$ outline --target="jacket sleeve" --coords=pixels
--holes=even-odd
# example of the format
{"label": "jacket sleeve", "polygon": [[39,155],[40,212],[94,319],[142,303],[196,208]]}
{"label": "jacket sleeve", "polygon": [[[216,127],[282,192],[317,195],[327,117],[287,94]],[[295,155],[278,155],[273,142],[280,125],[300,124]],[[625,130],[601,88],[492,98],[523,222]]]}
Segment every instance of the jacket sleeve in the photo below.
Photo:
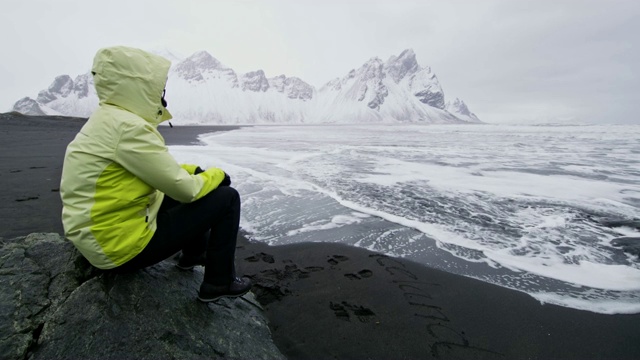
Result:
{"label": "jacket sleeve", "polygon": [[122,131],[121,136],[115,151],[115,160],[127,170],[150,186],[164,193],[175,200],[185,203],[192,202],[202,197],[218,187],[225,175],[224,171],[218,168],[209,168],[204,172],[197,175],[193,175],[179,164],[168,151],[161,136],[151,124],[137,125],[130,126]]}
{"label": "jacket sleeve", "polygon": [[189,174],[193,175],[195,172],[198,166],[199,165],[189,164],[180,164],[181,167],[186,170]]}

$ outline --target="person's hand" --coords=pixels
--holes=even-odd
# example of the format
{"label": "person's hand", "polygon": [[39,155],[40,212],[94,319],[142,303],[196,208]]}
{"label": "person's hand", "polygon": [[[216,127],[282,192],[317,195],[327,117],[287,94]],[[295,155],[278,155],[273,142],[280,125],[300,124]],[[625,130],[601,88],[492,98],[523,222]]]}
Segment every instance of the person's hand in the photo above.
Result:
{"label": "person's hand", "polygon": [[221,183],[220,182],[219,186],[230,186],[231,184],[230,176],[225,172],[225,176]]}

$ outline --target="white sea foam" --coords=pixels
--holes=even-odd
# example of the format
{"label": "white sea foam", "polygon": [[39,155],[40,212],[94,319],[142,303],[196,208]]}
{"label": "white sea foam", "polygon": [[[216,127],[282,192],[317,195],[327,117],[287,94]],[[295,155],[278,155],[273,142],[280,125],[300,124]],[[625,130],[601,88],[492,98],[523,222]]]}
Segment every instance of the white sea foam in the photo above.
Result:
{"label": "white sea foam", "polygon": [[306,224],[302,227],[298,229],[288,231],[286,236],[291,236],[299,234],[304,232],[308,232],[322,230],[334,229],[346,225],[354,224],[360,222],[362,218],[361,217],[340,215],[335,215],[329,222],[319,221],[310,224]]}
{"label": "white sea foam", "polygon": [[621,226],[619,227],[615,227],[612,229],[618,233],[618,234],[629,237],[640,237],[640,231],[637,230],[633,228],[626,226]]}
{"label": "white sea foam", "polygon": [[[611,229],[600,224],[600,218],[640,219],[640,141],[640,126],[535,127],[513,126],[360,126],[293,126],[253,127],[201,136],[207,146],[173,146],[170,151],[179,161],[221,167],[230,174],[243,199],[242,227],[252,233],[254,238],[272,244],[306,241],[339,241],[435,265],[433,246],[460,259],[457,266],[448,258],[437,266],[534,294],[547,293],[547,301],[567,306],[601,312],[603,304],[620,304],[621,312],[631,311],[633,302],[640,302],[640,264],[610,244],[611,239],[621,236],[639,236],[637,229],[623,227]],[[466,269],[465,261],[485,265],[487,274],[480,276]]]}
{"label": "white sea foam", "polygon": [[585,310],[605,314],[631,314],[640,313],[640,302],[623,302],[611,300],[589,300],[560,296],[554,293],[529,293],[543,304],[551,304],[569,307],[581,310]]}
{"label": "white sea foam", "polygon": [[586,261],[582,261],[576,264],[565,264],[561,258],[526,256],[515,256],[506,251],[485,251],[485,255],[495,262],[518,269],[546,277],[553,278],[573,284],[595,288],[621,291],[636,290],[640,290],[640,270],[624,265],[617,265],[599,264]]}

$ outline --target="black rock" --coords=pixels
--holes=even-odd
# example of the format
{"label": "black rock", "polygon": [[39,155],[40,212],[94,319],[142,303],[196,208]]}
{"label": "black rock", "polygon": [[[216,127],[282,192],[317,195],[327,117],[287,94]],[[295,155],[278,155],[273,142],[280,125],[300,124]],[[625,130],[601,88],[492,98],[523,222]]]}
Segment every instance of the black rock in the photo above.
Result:
{"label": "black rock", "polygon": [[253,295],[233,300],[220,300],[216,303],[204,304],[196,301],[196,293],[202,280],[202,272],[181,272],[169,261],[162,262],[150,268],[133,273],[116,275],[102,272],[90,266],[68,241],[56,234],[32,234],[26,237],[0,241],[0,359],[24,359],[81,358],[120,359],[125,358],[148,359],[240,358],[255,359],[285,359],[273,343],[267,323]]}

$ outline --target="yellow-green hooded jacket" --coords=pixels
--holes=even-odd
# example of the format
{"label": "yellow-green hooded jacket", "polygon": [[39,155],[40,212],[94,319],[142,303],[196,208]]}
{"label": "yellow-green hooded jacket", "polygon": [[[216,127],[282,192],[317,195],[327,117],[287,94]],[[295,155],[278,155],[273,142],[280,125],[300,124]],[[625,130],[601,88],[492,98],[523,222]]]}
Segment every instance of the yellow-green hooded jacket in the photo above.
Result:
{"label": "yellow-green hooded jacket", "polygon": [[163,58],[137,49],[123,47],[112,47],[99,50],[95,56],[92,71],[100,105],[67,148],[62,173],[60,192],[63,205],[62,220],[66,236],[93,265],[102,269],[114,268],[133,258],[144,249],[156,230],[156,217],[164,194],[185,204],[198,199],[218,187],[225,173],[216,167],[194,176],[195,165],[179,165],[169,153],[157,128],[160,122],[170,119],[171,115],[160,103],[171,62]]}

